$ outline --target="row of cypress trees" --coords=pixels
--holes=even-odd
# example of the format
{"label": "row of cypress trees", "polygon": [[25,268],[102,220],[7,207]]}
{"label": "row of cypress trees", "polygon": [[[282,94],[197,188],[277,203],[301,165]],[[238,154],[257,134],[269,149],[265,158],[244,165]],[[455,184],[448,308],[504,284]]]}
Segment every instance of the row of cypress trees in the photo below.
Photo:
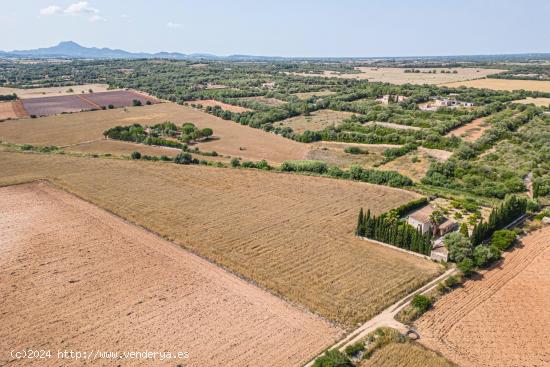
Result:
{"label": "row of cypress trees", "polygon": [[406,223],[400,221],[394,218],[388,218],[384,215],[378,216],[371,215],[370,208],[365,214],[361,207],[359,214],[356,231],[357,236],[365,237],[392,245],[400,248],[429,256],[432,249],[431,233],[424,234],[421,231]]}
{"label": "row of cypress trees", "polygon": [[495,231],[502,228],[516,219],[525,214],[527,207],[527,199],[518,197],[514,195],[505,198],[503,202],[498,208],[494,208],[491,212],[488,222],[481,222],[474,226],[470,240],[473,246],[476,246],[480,244],[486,239],[490,237]]}

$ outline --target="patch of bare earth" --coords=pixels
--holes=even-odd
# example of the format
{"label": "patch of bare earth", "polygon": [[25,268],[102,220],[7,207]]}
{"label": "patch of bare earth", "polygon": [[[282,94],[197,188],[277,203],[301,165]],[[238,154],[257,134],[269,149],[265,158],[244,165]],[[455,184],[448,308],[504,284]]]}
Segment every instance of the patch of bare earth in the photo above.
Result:
{"label": "patch of bare earth", "polygon": [[89,93],[90,88],[94,92],[104,92],[109,91],[107,84],[86,84],[84,85],[58,87],[34,88],[28,88],[24,89],[20,88],[12,88],[0,87],[0,94],[3,95],[11,94],[15,93],[20,99],[27,99],[47,97],[60,96]]}
{"label": "patch of bare earth", "polygon": [[446,357],[463,367],[474,366],[548,366],[550,362],[550,287],[550,227],[546,227],[523,238],[520,246],[505,254],[503,261],[492,269],[481,272],[479,279],[467,281],[462,288],[455,290],[438,301],[432,311],[428,312],[415,323],[421,335],[420,341],[427,346],[442,353]]}
{"label": "patch of bare earth", "polygon": [[449,137],[454,136],[459,137],[468,142],[473,142],[480,138],[488,127],[485,123],[485,116],[480,118],[476,119],[471,122],[461,126],[449,132],[446,136]]}
{"label": "patch of bare earth", "polygon": [[169,163],[34,154],[0,152],[0,185],[45,178],[95,204],[172,240],[179,245],[211,260],[289,300],[349,328],[363,322],[426,282],[440,271],[439,265],[356,238],[353,233],[359,208],[370,208],[373,213],[378,214],[417,198],[417,194],[403,190],[357,182],[266,171],[177,165]]}
{"label": "patch of bare earth", "polygon": [[[382,161],[384,158],[382,154],[388,147],[398,147],[397,145],[371,144],[344,143],[338,142],[322,142],[309,143],[310,149],[305,158],[312,160],[321,160],[332,166],[337,166],[341,168],[348,168],[353,165],[359,165],[363,167],[369,168]],[[369,152],[367,154],[352,154],[344,152],[346,147],[358,147]]]}
{"label": "patch of bare earth", "polygon": [[15,119],[18,117],[13,107],[13,103],[11,102],[0,102],[0,121],[11,119]]}
{"label": "patch of bare earth", "polygon": [[202,108],[209,107],[213,107],[218,106],[222,109],[228,111],[238,113],[244,112],[251,111],[250,109],[243,107],[232,105],[211,99],[209,100],[197,100],[187,101],[188,104],[202,105],[204,107]]}
{"label": "patch of bare earth", "polygon": [[526,104],[533,104],[537,106],[549,107],[550,105],[550,98],[539,97],[535,98],[531,97],[527,97],[526,99],[512,101],[515,103]]}
{"label": "patch of bare earth", "polygon": [[307,92],[297,93],[293,94],[296,96],[300,99],[304,100],[308,99],[312,97],[319,97],[331,95],[336,94],[336,92],[325,90],[326,91],[311,92]]}
{"label": "patch of bare earth", "polygon": [[451,157],[453,153],[449,151],[437,149],[432,149],[423,147],[419,147],[417,151],[424,153],[433,158],[439,161],[443,162],[447,160]]}
{"label": "patch of bare earth", "polygon": [[[140,366],[145,364],[199,366],[213,365],[234,366],[299,366],[335,340],[342,332],[321,319],[296,308],[287,303],[202,259],[162,239],[44,182],[0,188],[0,236],[2,244],[0,248],[0,296],[2,303],[0,318],[0,364],[53,366],[84,363],[57,359],[57,350],[90,351],[140,351],[189,352],[189,359],[154,361],[140,359],[111,361],[125,365]],[[12,359],[9,350],[51,349],[54,356],[48,360]],[[110,361],[97,359],[90,364],[104,365]]]}
{"label": "patch of bare earth", "polygon": [[419,127],[411,126],[398,124],[394,123],[386,122],[372,121],[367,122],[363,125],[370,126],[381,126],[389,128],[407,130],[423,130]]}
{"label": "patch of bare earth", "polygon": [[314,131],[319,131],[329,126],[333,125],[337,126],[345,120],[351,117],[355,113],[329,110],[318,110],[307,116],[303,115],[289,118],[275,123],[278,126],[284,126],[292,128],[295,133],[302,133],[307,130]]}
{"label": "patch of bare earth", "polygon": [[411,152],[403,156],[397,158],[379,167],[378,169],[386,171],[395,171],[410,178],[415,182],[420,182],[428,171],[430,163],[434,160],[432,157],[424,152],[420,151]]}

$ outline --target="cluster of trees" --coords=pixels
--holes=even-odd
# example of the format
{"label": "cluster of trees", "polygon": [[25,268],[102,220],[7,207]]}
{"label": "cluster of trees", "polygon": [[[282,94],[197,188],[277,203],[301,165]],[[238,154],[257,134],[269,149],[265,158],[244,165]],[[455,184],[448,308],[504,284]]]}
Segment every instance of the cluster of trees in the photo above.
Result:
{"label": "cluster of trees", "polygon": [[390,244],[397,247],[429,256],[432,249],[432,241],[430,233],[424,234],[419,230],[410,225],[391,216],[382,215],[377,217],[371,214],[369,209],[365,214],[361,208],[359,214],[356,230],[357,235]]}
{"label": "cluster of trees", "polygon": [[129,126],[117,126],[107,130],[102,134],[107,138],[118,140],[129,141],[151,145],[163,146],[187,149],[186,143],[193,141],[197,142],[208,138],[212,136],[213,130],[209,128],[199,129],[192,123],[185,123],[180,127],[170,121],[150,126],[143,126],[137,123]]}
{"label": "cluster of trees", "polygon": [[350,178],[354,180],[372,183],[377,184],[386,185],[394,187],[399,187],[412,186],[413,184],[411,179],[394,171],[381,171],[373,169],[366,169],[355,165],[350,168],[349,172]]}
{"label": "cluster of trees", "polygon": [[286,161],[280,166],[281,171],[292,172],[310,172],[319,174],[323,174],[328,171],[328,167],[326,163],[322,161],[308,160],[294,160],[292,161]]}
{"label": "cluster of trees", "polygon": [[399,147],[393,148],[389,148],[384,150],[383,154],[385,158],[384,162],[388,162],[397,158],[417,149],[419,144],[415,143],[408,143],[404,145]]}
{"label": "cluster of trees", "polygon": [[490,237],[494,232],[515,220],[525,213],[527,208],[527,199],[512,195],[507,197],[498,208],[494,208],[491,212],[487,223],[482,221],[474,226],[470,239],[473,245],[476,246],[482,243],[486,239]]}
{"label": "cluster of trees", "polygon": [[13,94],[5,95],[0,95],[0,101],[12,101],[17,99],[17,96],[14,92]]}
{"label": "cluster of trees", "polygon": [[[472,233],[468,238],[468,233],[467,229],[464,225],[459,232],[453,232],[444,237],[444,243],[449,251],[449,260],[455,262],[460,270],[467,276],[471,274],[475,267],[483,267],[501,258],[501,252],[507,249],[515,242],[517,236],[516,231],[500,229],[513,221],[525,213],[527,205],[527,200],[523,198],[519,198],[515,196],[509,196],[499,207],[492,210],[488,223],[481,222],[474,226]],[[491,237],[490,241],[484,241]]]}

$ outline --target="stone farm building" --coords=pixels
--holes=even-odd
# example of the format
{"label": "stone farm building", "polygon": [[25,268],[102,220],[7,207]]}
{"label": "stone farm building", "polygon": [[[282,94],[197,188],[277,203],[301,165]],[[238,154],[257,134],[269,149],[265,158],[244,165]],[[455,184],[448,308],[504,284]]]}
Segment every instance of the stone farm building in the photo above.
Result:
{"label": "stone farm building", "polygon": [[407,221],[410,225],[421,230],[423,234],[427,233],[431,231],[436,237],[444,236],[444,235],[457,229],[459,225],[454,221],[448,218],[443,218],[442,222],[434,228],[434,224],[432,223],[431,218],[432,213],[437,210],[431,205],[427,205],[422,208],[410,214]]}

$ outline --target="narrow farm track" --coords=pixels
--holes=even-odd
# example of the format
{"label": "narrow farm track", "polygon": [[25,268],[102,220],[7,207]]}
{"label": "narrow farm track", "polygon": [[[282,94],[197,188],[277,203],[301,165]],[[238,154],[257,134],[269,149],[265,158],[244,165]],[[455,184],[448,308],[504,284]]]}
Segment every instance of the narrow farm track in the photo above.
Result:
{"label": "narrow farm track", "polygon": [[468,281],[463,288],[455,290],[438,301],[433,310],[427,313],[415,323],[422,336],[421,342],[427,346],[438,351],[461,366],[548,366],[550,362],[550,284],[550,227],[546,227],[522,239],[522,245],[505,255],[504,260],[494,268],[483,272],[480,279]]}
{"label": "narrow farm track", "polygon": [[99,109],[103,108],[96,103],[85,97],[81,95],[77,95],[80,99],[89,104],[94,108]]}
{"label": "narrow farm track", "polygon": [[30,117],[23,104],[21,100],[17,100],[17,101],[12,102],[12,107],[18,119],[19,118],[26,118]]}

